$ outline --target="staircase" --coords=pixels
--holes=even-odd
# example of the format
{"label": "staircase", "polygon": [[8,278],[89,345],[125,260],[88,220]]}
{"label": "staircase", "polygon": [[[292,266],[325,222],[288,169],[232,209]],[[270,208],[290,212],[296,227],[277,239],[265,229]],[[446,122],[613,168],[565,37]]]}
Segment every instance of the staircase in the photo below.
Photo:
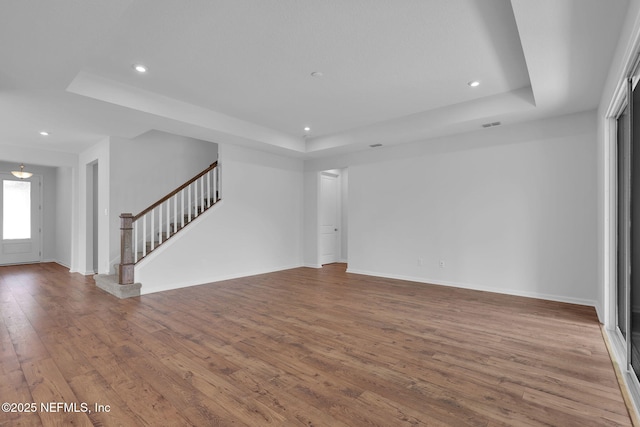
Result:
{"label": "staircase", "polygon": [[160,247],[221,200],[220,194],[221,182],[221,168],[217,161],[203,171],[144,210],[136,215],[125,213],[121,214],[121,260],[118,270],[117,281],[115,276],[101,275],[94,276],[99,287],[121,298],[140,295],[140,283],[134,283],[134,266]]}
{"label": "staircase", "polygon": [[[170,217],[168,224],[168,232],[166,229],[167,221],[158,228],[166,231],[158,231],[154,230],[155,235],[148,239],[143,236],[140,240],[140,244],[136,245],[136,250],[134,258],[135,263],[139,262],[171,237],[177,233],[196,218],[220,200],[219,193],[214,197],[208,198],[198,205],[194,205],[191,210],[189,209],[187,214],[183,214],[177,221],[174,221],[175,217]],[[134,237],[136,234],[135,221],[134,223]],[[145,242],[143,247],[141,242]],[[146,228],[143,224],[143,230]]]}

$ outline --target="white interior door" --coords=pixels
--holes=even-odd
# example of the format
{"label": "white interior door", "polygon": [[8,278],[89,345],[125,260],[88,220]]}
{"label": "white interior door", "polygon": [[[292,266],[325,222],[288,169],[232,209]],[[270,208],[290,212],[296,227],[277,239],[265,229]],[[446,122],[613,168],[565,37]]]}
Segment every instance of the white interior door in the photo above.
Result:
{"label": "white interior door", "polygon": [[0,265],[40,262],[41,258],[41,177],[35,175],[27,179],[18,179],[7,173],[0,173],[0,237]]}
{"label": "white interior door", "polygon": [[334,175],[323,173],[321,175],[319,220],[320,228],[319,234],[320,248],[320,264],[327,264],[339,261],[338,237],[339,235],[339,196],[338,177]]}

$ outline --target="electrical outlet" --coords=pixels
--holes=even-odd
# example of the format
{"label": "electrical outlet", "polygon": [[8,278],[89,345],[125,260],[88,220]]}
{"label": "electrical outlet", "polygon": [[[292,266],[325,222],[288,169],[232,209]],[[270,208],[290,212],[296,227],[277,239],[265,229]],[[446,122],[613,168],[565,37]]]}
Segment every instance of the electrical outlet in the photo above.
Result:
{"label": "electrical outlet", "polygon": [[440,260],[439,262],[439,266],[440,268],[444,268],[445,266],[445,262],[444,260]]}

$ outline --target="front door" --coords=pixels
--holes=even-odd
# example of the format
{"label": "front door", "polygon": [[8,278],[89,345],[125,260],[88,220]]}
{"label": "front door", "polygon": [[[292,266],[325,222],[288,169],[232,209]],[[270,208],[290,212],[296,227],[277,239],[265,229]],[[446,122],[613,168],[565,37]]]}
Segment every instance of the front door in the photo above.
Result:
{"label": "front door", "polygon": [[35,175],[27,179],[19,179],[8,173],[0,173],[0,253],[0,265],[40,262],[41,258],[41,177]]}

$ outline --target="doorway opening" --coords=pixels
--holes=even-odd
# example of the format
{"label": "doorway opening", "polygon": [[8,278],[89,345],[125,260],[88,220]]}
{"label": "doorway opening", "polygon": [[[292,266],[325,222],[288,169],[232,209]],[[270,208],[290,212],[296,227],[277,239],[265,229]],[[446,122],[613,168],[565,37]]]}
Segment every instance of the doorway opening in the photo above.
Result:
{"label": "doorway opening", "polygon": [[98,256],[99,252],[99,172],[99,167],[98,160],[87,165],[86,174],[86,180],[87,184],[86,188],[87,194],[86,200],[87,206],[87,217],[86,221],[87,225],[86,236],[87,240],[86,244],[87,258],[86,260],[87,266],[86,272],[99,273],[99,260]]}
{"label": "doorway opening", "polygon": [[318,229],[319,261],[320,265],[336,263],[348,263],[348,257],[348,173],[347,169],[333,169],[320,172],[318,215]]}

